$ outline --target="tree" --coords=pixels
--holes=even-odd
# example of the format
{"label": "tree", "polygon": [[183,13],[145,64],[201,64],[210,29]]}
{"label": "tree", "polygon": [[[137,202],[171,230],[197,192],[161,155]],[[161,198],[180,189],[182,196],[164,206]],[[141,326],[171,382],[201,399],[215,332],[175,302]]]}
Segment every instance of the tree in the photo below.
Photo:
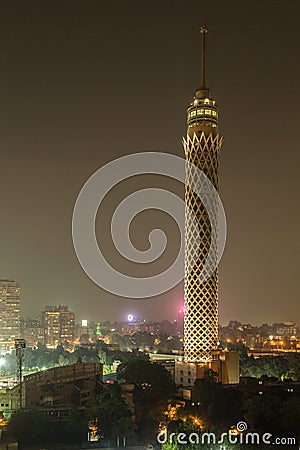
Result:
{"label": "tree", "polygon": [[289,399],[284,403],[282,413],[281,422],[281,426],[285,435],[291,436],[295,435],[295,437],[300,441],[300,399],[298,395],[297,397],[293,397]]}
{"label": "tree", "polygon": [[166,387],[168,396],[174,391],[174,386],[171,380],[169,372],[161,365],[156,363],[139,359],[135,359],[119,366],[117,372],[117,376],[119,380],[123,380],[127,383],[136,385],[134,387],[139,387],[145,389],[145,387],[150,387],[158,389],[163,392]]}
{"label": "tree", "polygon": [[267,432],[271,433],[275,436],[280,430],[280,417],[281,419],[283,405],[281,400],[278,396],[269,394],[269,395],[256,396],[252,396],[246,400],[245,405],[246,409],[245,416],[245,422],[249,425],[249,429],[254,430],[263,433]]}
{"label": "tree", "polygon": [[172,396],[176,390],[175,385],[171,380],[169,372],[161,365],[149,361],[139,360],[133,360],[119,366],[117,370],[117,376],[120,381],[134,385],[133,394],[133,400],[135,407],[135,413],[138,426],[138,436],[142,439],[152,439],[158,427],[159,422],[163,420],[168,401]]}
{"label": "tree", "polygon": [[194,412],[198,413],[207,427],[215,426],[222,432],[227,430],[243,416],[242,403],[242,397],[240,392],[234,388],[228,386],[224,387],[221,383],[216,383],[213,371],[207,371],[203,379],[196,380],[194,391],[195,402],[198,406],[191,407],[190,413]]}
{"label": "tree", "polygon": [[37,443],[46,442],[49,434],[49,429],[47,420],[42,412],[36,411],[19,411],[14,414],[9,422],[8,427],[8,432],[10,433],[18,439],[21,445],[29,444],[33,444]]}
{"label": "tree", "polygon": [[116,441],[116,437],[134,438],[135,428],[136,428],[133,422],[131,412],[127,407],[122,397],[122,392],[120,386],[116,383],[106,387],[103,393],[88,403],[87,408],[87,416],[89,420],[96,424],[98,431],[98,435],[103,437],[108,440],[112,440]]}
{"label": "tree", "polygon": [[74,407],[71,411],[71,417],[69,421],[65,422],[56,421],[47,419],[42,411],[33,410],[29,411],[19,411],[14,414],[8,424],[8,432],[16,438],[17,438],[21,446],[32,445],[41,445],[49,443],[74,442],[78,443],[86,439],[87,432],[86,419],[81,416],[77,410]]}
{"label": "tree", "polygon": [[252,356],[248,357],[244,351],[240,358],[240,364],[242,376],[250,376],[260,378],[265,375],[269,377],[274,377],[278,379],[291,378],[295,380],[300,380],[300,355],[297,353],[289,353],[277,356],[266,356],[256,359]]}

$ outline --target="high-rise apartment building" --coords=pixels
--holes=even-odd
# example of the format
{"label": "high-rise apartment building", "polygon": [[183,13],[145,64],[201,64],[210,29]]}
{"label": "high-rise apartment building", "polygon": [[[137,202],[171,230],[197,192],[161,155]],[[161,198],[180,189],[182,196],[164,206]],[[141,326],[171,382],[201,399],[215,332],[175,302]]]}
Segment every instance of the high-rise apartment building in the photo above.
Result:
{"label": "high-rise apartment building", "polygon": [[41,327],[41,322],[40,318],[21,318],[21,336],[26,342],[26,346],[27,348],[31,348],[36,347],[39,342],[42,343],[44,342],[44,335],[43,330]]}
{"label": "high-rise apartment building", "polygon": [[9,349],[14,347],[14,340],[20,337],[20,285],[15,280],[9,279],[0,279],[0,347],[3,349]]}
{"label": "high-rise apartment building", "polygon": [[46,306],[46,310],[42,312],[41,317],[41,325],[44,332],[44,343],[48,348],[53,348],[60,344],[67,343],[72,344],[74,340],[75,336],[75,314],[69,310],[68,306],[61,305],[57,306]]}

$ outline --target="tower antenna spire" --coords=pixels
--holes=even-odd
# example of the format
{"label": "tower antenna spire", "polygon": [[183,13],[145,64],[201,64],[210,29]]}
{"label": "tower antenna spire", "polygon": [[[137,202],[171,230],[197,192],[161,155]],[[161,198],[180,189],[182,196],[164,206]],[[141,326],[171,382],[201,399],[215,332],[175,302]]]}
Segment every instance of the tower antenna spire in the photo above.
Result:
{"label": "tower antenna spire", "polygon": [[205,36],[208,31],[207,27],[204,25],[203,25],[200,30],[200,32],[202,35],[202,70],[201,85],[201,89],[206,89],[205,72]]}

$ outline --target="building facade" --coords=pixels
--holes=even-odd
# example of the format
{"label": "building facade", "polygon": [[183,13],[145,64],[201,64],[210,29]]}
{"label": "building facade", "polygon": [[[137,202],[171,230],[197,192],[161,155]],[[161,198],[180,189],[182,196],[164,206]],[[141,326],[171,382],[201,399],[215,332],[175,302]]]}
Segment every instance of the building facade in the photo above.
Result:
{"label": "building facade", "polygon": [[15,280],[9,279],[0,279],[0,348],[3,350],[9,350],[14,347],[14,340],[20,337],[20,285]]}
{"label": "building facade", "polygon": [[49,348],[54,348],[58,345],[67,343],[71,345],[74,341],[75,337],[75,314],[69,310],[68,306],[61,305],[57,306],[46,306],[46,310],[41,313],[41,325],[43,330],[44,340],[44,344]]}
{"label": "building facade", "polygon": [[41,327],[41,321],[38,317],[38,319],[26,318],[21,318],[21,336],[26,342],[26,347],[31,348],[36,347],[39,342],[42,343],[44,342],[44,333],[42,328]]}
{"label": "building facade", "polygon": [[73,406],[82,407],[101,391],[103,385],[102,380],[103,375],[101,363],[95,362],[84,363],[79,357],[77,363],[71,365],[52,368],[44,371],[28,375],[24,377],[25,403],[25,408],[61,408]]}
{"label": "building facade", "polygon": [[[10,389],[8,388],[4,389],[0,389],[0,420],[9,420],[14,412],[16,412],[20,407],[20,398],[19,387],[18,385]],[[25,391],[22,389],[22,403],[24,404],[25,395]]]}

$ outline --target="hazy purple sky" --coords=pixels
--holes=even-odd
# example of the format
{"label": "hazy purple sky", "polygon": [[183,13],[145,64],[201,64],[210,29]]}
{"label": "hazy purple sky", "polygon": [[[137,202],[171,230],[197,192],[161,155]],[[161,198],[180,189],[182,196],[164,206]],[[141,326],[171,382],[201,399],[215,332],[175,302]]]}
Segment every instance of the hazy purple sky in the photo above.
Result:
{"label": "hazy purple sky", "polygon": [[[112,3],[97,1],[7,1],[0,5],[1,79],[0,137],[1,159],[1,243],[0,276],[14,278],[22,284],[22,315],[35,315],[47,304],[68,304],[79,319],[122,320],[129,311],[147,319],[175,318],[183,297],[183,284],[156,299],[134,300],[116,298],[93,284],[80,267],[72,247],[71,220],[74,203],[83,184],[95,170],[112,160],[126,154],[143,151],[164,151],[183,157],[181,139],[185,132],[186,109],[200,83],[200,27],[204,22],[209,29],[207,41],[207,81],[220,108],[220,130],[224,137],[221,159],[221,195],[228,219],[228,236],[226,248],[220,267],[220,322],[225,323],[231,319],[257,323],[291,320],[300,321],[298,260],[299,254],[299,92],[299,6],[297,2],[259,1],[246,2],[234,1],[117,1]],[[107,221],[109,209],[128,192],[152,181],[146,177],[116,188],[99,213],[99,221]],[[135,243],[145,249],[149,228],[159,225],[159,215],[147,214],[137,220]],[[163,217],[162,221],[170,232],[169,251],[162,265],[174,256],[177,241],[175,224]],[[181,195],[184,190],[170,186]],[[104,228],[97,223],[97,231]]]}

